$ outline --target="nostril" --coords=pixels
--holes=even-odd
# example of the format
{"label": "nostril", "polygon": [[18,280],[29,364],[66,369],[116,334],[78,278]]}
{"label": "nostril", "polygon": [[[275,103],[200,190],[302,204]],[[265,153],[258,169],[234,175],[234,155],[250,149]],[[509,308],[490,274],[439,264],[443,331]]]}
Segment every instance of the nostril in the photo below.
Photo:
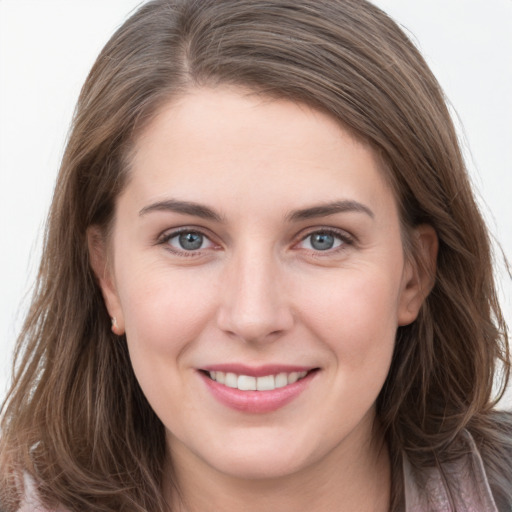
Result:
{"label": "nostril", "polygon": [[228,337],[249,343],[271,342],[280,338],[288,331],[289,327],[282,322],[279,318],[263,318],[249,319],[242,316],[234,317],[219,317],[218,326]]}

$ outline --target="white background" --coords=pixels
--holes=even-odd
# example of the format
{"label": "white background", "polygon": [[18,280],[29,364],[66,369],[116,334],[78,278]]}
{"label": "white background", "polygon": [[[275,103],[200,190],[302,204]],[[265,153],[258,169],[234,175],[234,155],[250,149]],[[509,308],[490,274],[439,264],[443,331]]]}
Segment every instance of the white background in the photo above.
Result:
{"label": "white background", "polygon": [[[27,296],[39,262],[43,227],[74,106],[81,86],[98,53],[115,29],[141,1],[134,0],[0,0],[0,279],[0,402],[8,385],[12,349],[27,303]],[[492,233],[500,242],[507,257],[512,260],[512,18],[512,0],[379,0],[375,2],[403,26],[423,52],[457,113],[460,135],[464,142],[468,164]],[[512,281],[504,271],[503,258],[497,253],[503,305],[508,323],[512,325]],[[505,404],[512,407],[512,392]]]}

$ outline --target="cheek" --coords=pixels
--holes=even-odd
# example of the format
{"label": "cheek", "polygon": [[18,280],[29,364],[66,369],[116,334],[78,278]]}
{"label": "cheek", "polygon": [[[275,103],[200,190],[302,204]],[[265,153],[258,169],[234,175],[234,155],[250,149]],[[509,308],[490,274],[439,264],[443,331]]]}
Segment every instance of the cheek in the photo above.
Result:
{"label": "cheek", "polygon": [[216,287],[199,286],[201,279],[190,279],[187,272],[178,272],[156,266],[152,268],[147,265],[141,273],[136,270],[124,276],[123,285],[120,291],[121,306],[124,314],[127,339],[132,352],[150,354],[167,359],[183,349],[197,338],[210,314],[213,300],[208,296]]}
{"label": "cheek", "polygon": [[367,269],[345,272],[341,272],[322,287],[309,288],[310,292],[304,296],[305,303],[304,310],[307,323],[314,329],[334,353],[340,365],[357,368],[391,359],[397,327],[397,308],[399,293],[398,279],[393,275]]}
{"label": "cheek", "polygon": [[171,272],[167,269],[151,268],[146,265],[143,272],[132,271],[124,276],[123,285],[120,291],[121,304],[125,320],[126,338],[133,370],[145,396],[153,409],[166,424],[171,422],[166,415],[171,411],[182,410],[189,406],[182,403],[177,389],[182,389],[187,375],[187,355],[194,348],[210,317],[211,303],[205,296],[205,291],[187,277],[186,273]]}

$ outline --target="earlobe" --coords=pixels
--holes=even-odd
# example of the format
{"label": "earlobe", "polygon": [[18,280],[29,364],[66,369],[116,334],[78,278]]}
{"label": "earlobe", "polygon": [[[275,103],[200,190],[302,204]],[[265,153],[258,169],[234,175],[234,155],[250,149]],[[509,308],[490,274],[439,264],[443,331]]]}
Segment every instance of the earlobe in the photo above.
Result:
{"label": "earlobe", "polygon": [[106,307],[111,318],[116,320],[112,322],[112,331],[116,334],[121,336],[124,332],[124,319],[114,280],[111,266],[108,257],[108,250],[104,235],[101,229],[97,226],[90,226],[87,230],[87,239],[89,255],[91,266],[101,290]]}
{"label": "earlobe", "polygon": [[412,323],[417,317],[423,303],[429,294],[435,284],[436,266],[438,247],[438,239],[437,234],[433,227],[425,223],[414,228],[411,233],[412,249],[413,254],[409,258],[405,265],[398,315],[398,325],[403,326]]}

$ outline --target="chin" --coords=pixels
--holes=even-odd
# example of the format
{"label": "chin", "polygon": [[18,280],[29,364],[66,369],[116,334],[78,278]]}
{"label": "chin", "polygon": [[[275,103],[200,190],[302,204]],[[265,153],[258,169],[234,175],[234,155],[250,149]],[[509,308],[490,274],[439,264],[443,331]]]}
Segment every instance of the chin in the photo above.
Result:
{"label": "chin", "polygon": [[217,470],[222,473],[238,479],[251,480],[280,479],[296,473],[313,464],[322,457],[321,447],[308,446],[304,441],[297,436],[288,444],[281,439],[253,439],[249,444],[240,442],[230,443],[229,447],[224,446],[219,450],[214,450],[218,453],[208,453],[208,463]]}
{"label": "chin", "polygon": [[251,481],[260,480],[274,480],[283,478],[299,472],[309,465],[307,460],[297,458],[283,454],[276,457],[275,453],[271,456],[266,457],[256,456],[245,456],[238,454],[236,458],[223,461],[219,464],[217,460],[216,469],[232,478]]}

